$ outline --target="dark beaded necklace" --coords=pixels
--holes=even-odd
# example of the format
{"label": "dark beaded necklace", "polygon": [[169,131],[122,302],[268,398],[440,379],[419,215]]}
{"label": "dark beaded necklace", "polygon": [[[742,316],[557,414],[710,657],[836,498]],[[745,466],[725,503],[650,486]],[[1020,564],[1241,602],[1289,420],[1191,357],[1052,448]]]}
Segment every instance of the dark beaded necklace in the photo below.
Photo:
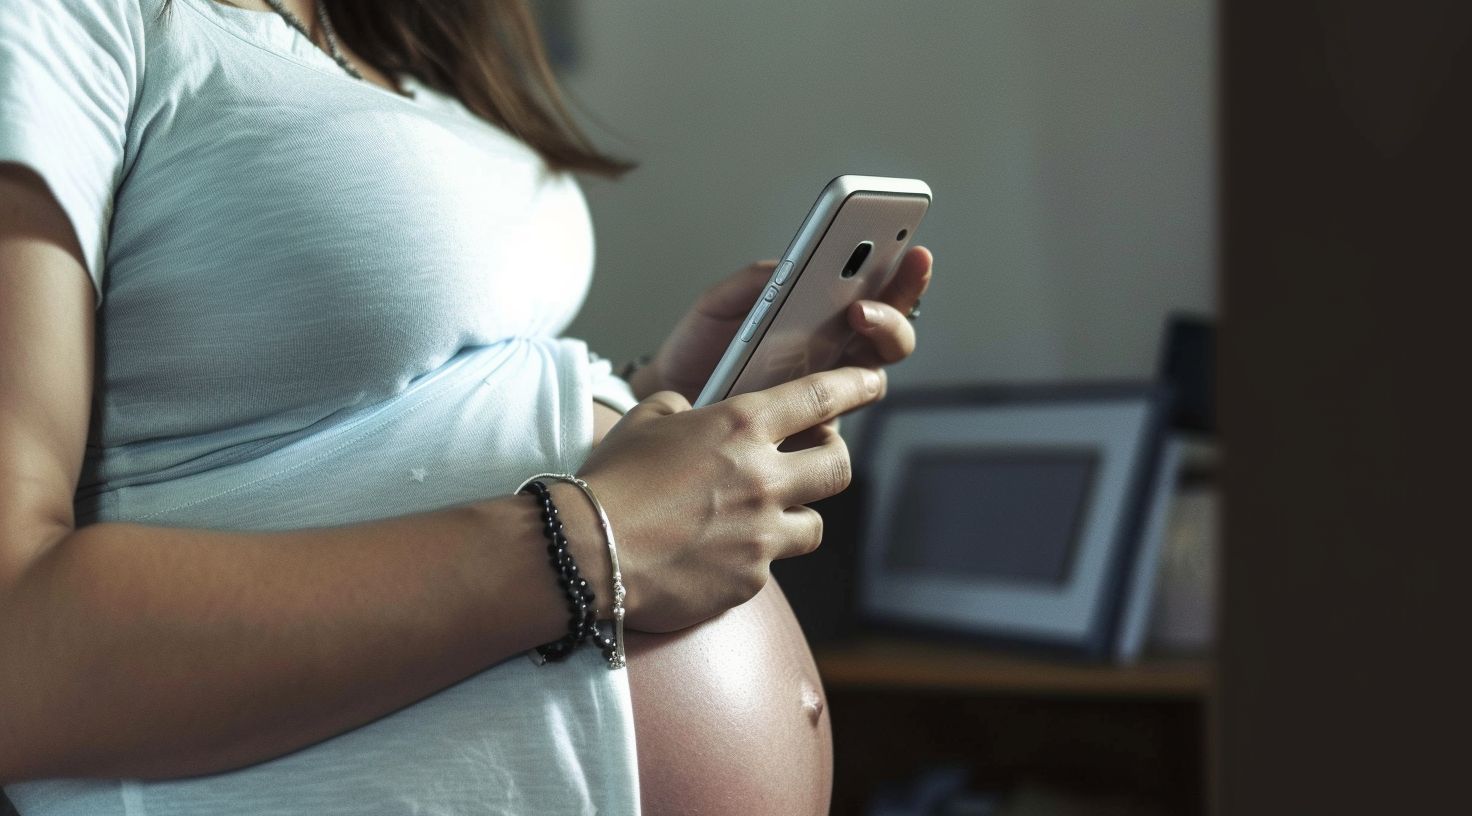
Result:
{"label": "dark beaded necklace", "polygon": [[[326,8],[325,0],[317,0],[315,17],[326,44],[326,51],[339,66],[351,77],[364,82],[369,81],[346,57],[340,45],[340,41]],[[316,45],[316,39],[302,21],[285,6],[282,0],[264,0],[269,6],[293,28]],[[413,92],[403,88],[401,83],[391,77],[390,81],[395,85],[393,92],[410,99],[414,98]]]}
{"label": "dark beaded necklace", "polygon": [[[345,56],[340,47],[338,38],[327,11],[325,2],[319,0],[315,4],[317,22],[323,33],[328,53],[346,73],[358,80],[365,80],[364,76]],[[297,16],[288,9],[281,0],[265,0],[279,16],[310,41],[316,42],[310,31]]]}

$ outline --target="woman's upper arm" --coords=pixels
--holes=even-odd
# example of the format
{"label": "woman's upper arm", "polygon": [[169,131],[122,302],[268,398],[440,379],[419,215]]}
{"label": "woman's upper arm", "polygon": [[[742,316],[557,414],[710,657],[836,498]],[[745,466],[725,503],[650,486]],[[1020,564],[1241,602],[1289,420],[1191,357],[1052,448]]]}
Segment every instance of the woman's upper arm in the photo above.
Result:
{"label": "woman's upper arm", "polygon": [[105,250],[117,182],[122,177],[129,123],[142,81],[146,53],[145,22],[141,0],[27,0],[23,3],[0,2],[0,597],[38,555],[73,529],[72,504],[86,443],[91,399],[95,310],[101,299]]}
{"label": "woman's upper arm", "polygon": [[95,296],[76,235],[67,217],[40,177],[17,164],[0,163],[0,595],[44,549],[73,530],[72,503],[88,433],[94,360]]}

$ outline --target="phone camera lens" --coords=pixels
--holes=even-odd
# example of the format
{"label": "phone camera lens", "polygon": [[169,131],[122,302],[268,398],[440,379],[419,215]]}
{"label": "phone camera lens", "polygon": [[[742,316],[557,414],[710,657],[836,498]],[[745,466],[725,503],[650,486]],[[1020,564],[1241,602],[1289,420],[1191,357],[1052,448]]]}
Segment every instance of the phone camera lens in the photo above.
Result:
{"label": "phone camera lens", "polygon": [[908,229],[901,229],[896,236],[896,241],[903,241],[908,234]]}
{"label": "phone camera lens", "polygon": [[865,241],[858,244],[845,265],[841,273],[842,278],[851,278],[856,274],[873,249],[873,242]]}

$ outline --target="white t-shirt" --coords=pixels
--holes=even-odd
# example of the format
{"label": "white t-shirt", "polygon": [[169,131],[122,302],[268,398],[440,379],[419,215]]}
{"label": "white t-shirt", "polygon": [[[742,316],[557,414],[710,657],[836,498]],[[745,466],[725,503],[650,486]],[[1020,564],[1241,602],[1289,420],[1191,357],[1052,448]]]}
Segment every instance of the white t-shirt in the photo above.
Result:
{"label": "white t-shirt", "polygon": [[[6,0],[0,7],[0,161],[24,164],[44,178],[75,227],[98,298],[98,367],[89,443],[76,502],[79,524],[106,521],[259,530],[326,526],[419,512],[507,493],[528,473],[577,469],[590,448],[593,398],[626,408],[633,396],[580,341],[559,337],[585,298],[592,267],[592,233],[582,196],[569,176],[548,172],[533,151],[444,95],[406,78],[413,100],[351,77],[277,16],[198,0],[124,0]],[[585,648],[566,664],[538,667],[520,655],[378,721],[279,759],[224,774],[169,781],[45,780],[5,788],[23,816],[173,816],[177,814],[622,814],[638,812],[637,766],[627,678]]]}

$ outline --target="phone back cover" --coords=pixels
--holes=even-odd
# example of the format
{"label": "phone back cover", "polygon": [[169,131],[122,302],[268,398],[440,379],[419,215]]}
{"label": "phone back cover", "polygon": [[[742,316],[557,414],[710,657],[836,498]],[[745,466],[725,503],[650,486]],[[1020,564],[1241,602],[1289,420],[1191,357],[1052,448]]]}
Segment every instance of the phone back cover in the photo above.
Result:
{"label": "phone back cover", "polygon": [[[890,281],[930,201],[923,196],[859,192],[850,197],[840,209],[781,308],[764,335],[752,338],[758,344],[728,395],[765,389],[834,366],[853,334],[846,317],[847,308],[858,299],[874,299]],[[844,279],[840,274],[858,244],[863,241],[873,242],[874,249],[854,277]],[[904,240],[896,237],[901,227],[908,230]]]}

